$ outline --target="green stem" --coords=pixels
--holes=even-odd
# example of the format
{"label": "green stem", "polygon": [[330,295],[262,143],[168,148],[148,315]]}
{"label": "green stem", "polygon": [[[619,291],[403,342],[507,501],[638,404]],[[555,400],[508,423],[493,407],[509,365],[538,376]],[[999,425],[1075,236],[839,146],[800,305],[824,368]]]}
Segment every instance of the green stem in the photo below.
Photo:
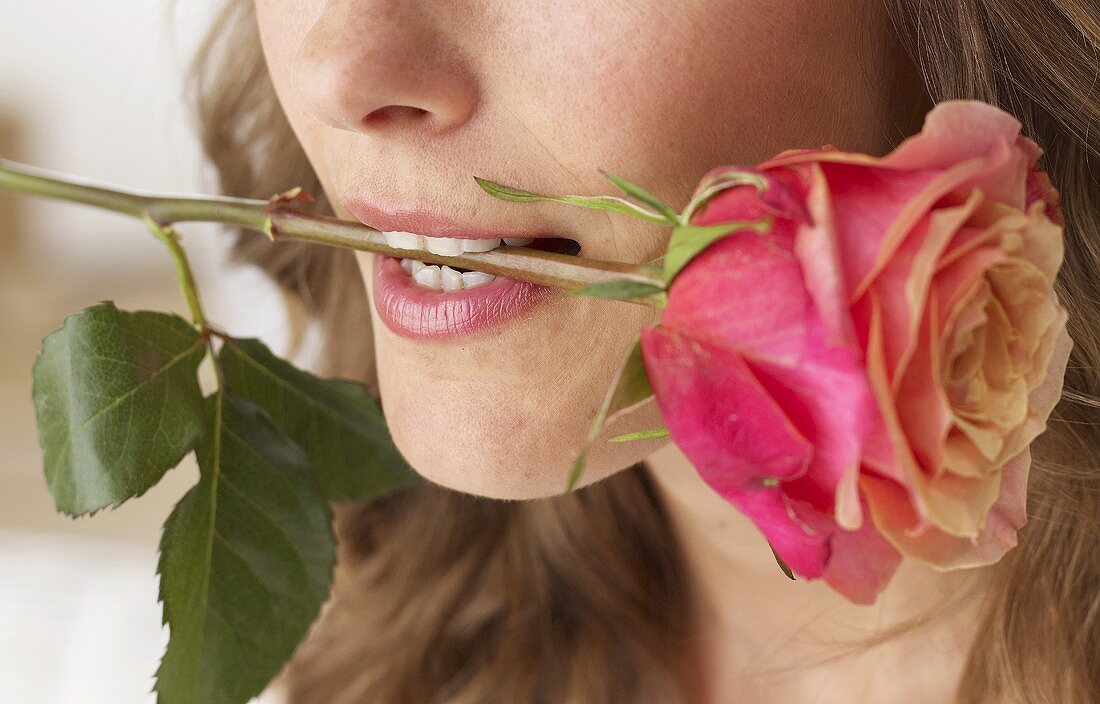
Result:
{"label": "green stem", "polygon": [[[265,233],[272,241],[289,240],[303,241],[397,257],[415,258],[430,263],[478,270],[505,277],[573,291],[597,283],[623,280],[664,287],[660,269],[652,265],[605,261],[522,248],[502,248],[482,253],[468,253],[458,256],[444,256],[421,250],[394,249],[388,246],[379,231],[357,222],[303,212],[276,197],[269,201],[221,197],[196,197],[143,193],[44,171],[0,158],[0,188],[15,192],[80,203],[136,217],[161,227],[180,222],[217,222]],[[176,258],[182,283],[191,274],[185,258]],[[631,301],[654,307],[659,303],[649,298],[638,298]],[[174,236],[164,241],[171,247],[179,248]],[[202,311],[195,297],[192,314]]]}
{"label": "green stem", "polygon": [[172,258],[180,286],[183,291],[195,325],[201,329],[205,329],[208,324],[198,293],[195,279],[185,252],[179,240],[178,235],[170,225],[161,225],[150,217],[143,218],[151,232],[166,245]]}
{"label": "green stem", "polygon": [[214,370],[217,389],[224,388],[224,375],[212,341],[212,336],[220,336],[219,332],[212,328],[207,318],[199,296],[197,284],[188,258],[177,233],[171,225],[162,224],[149,215],[141,217],[153,235],[165,244],[173,261],[180,287],[183,292],[194,323],[202,332],[206,340],[205,344]]}

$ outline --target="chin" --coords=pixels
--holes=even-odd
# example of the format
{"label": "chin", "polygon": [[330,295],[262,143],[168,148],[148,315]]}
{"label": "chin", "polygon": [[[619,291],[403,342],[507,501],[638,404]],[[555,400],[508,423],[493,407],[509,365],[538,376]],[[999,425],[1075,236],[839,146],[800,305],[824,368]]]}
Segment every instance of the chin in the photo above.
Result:
{"label": "chin", "polygon": [[461,442],[451,445],[431,441],[432,433],[416,433],[412,434],[394,432],[394,440],[398,448],[413,467],[425,480],[456,491],[486,498],[509,500],[523,500],[545,498],[563,493],[571,464],[562,462],[552,462],[539,458],[518,438],[504,438],[500,441],[487,443]]}
{"label": "chin", "polygon": [[[424,479],[453,490],[482,497],[507,500],[524,500],[544,498],[562,494],[581,443],[566,443],[556,434],[547,430],[563,425],[545,417],[536,421],[499,413],[489,417],[472,413],[464,416],[477,422],[444,422],[448,409],[425,410],[421,404],[414,414],[406,414],[397,409],[387,415],[393,440],[405,458]],[[581,485],[596,481],[616,472],[616,464],[593,458],[586,468]]]}

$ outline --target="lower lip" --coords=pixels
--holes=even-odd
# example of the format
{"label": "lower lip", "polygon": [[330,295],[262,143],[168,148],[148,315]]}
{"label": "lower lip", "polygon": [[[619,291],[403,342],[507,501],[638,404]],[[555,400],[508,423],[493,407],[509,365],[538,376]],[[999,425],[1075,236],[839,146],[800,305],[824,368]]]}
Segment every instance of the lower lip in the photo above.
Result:
{"label": "lower lip", "polygon": [[389,329],[399,336],[420,340],[448,340],[476,333],[520,316],[542,301],[554,296],[556,291],[548,287],[499,277],[490,283],[454,292],[444,292],[426,288],[414,282],[401,266],[399,259],[375,254],[374,259],[373,282],[374,305],[380,317]]}

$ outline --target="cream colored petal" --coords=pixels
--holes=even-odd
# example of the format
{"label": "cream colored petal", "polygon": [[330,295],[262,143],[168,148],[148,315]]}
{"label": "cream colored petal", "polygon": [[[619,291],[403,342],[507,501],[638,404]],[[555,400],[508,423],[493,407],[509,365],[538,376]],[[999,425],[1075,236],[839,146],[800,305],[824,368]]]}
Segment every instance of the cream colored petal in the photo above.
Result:
{"label": "cream colored petal", "polygon": [[974,536],[980,531],[989,509],[997,499],[1000,471],[992,468],[985,474],[977,477],[965,476],[949,472],[943,472],[932,479],[925,497],[931,514],[935,516],[934,524],[946,534],[958,536]]}
{"label": "cream colored petal", "polygon": [[1027,211],[1028,223],[1021,231],[1023,238],[1023,247],[1018,256],[1033,263],[1044,275],[1049,283],[1053,283],[1062,264],[1064,256],[1064,233],[1062,227],[1054,223],[1046,217],[1043,202],[1034,202]]}
{"label": "cream colored petal", "polygon": [[995,458],[990,457],[983,453],[971,438],[957,428],[953,428],[949,434],[944,446],[943,463],[939,471],[944,472],[948,471],[967,477],[977,478],[989,474]]}
{"label": "cream colored petal", "polygon": [[997,498],[989,510],[978,532],[972,536],[951,535],[932,526],[918,532],[905,530],[904,522],[892,520],[886,512],[895,507],[887,500],[889,488],[879,485],[865,490],[875,501],[869,501],[871,517],[882,534],[903,554],[926,563],[936,569],[949,570],[978,567],[995,563],[1009,550],[1016,546],[1018,531],[1027,523],[1026,504],[1028,478],[1032,461],[1030,451],[1026,450],[1014,458],[998,473]]}

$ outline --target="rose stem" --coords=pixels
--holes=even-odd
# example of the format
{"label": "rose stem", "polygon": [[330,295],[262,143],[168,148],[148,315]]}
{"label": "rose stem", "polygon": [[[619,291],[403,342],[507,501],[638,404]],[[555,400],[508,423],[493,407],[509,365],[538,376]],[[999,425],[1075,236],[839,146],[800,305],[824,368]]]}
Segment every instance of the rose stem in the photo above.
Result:
{"label": "rose stem", "polygon": [[[380,232],[358,222],[307,213],[274,198],[270,201],[212,196],[197,197],[147,193],[105,185],[0,159],[0,188],[15,192],[85,204],[165,225],[181,222],[213,222],[237,226],[264,233],[273,241],[297,240],[397,257],[414,258],[434,264],[446,264],[544,285],[571,290],[606,281],[623,280],[663,287],[660,270],[652,265],[605,261],[524,248],[503,248],[482,253],[468,253],[458,256],[444,256],[421,250],[394,249],[388,246]],[[648,296],[631,301],[646,305],[656,305]]]}

